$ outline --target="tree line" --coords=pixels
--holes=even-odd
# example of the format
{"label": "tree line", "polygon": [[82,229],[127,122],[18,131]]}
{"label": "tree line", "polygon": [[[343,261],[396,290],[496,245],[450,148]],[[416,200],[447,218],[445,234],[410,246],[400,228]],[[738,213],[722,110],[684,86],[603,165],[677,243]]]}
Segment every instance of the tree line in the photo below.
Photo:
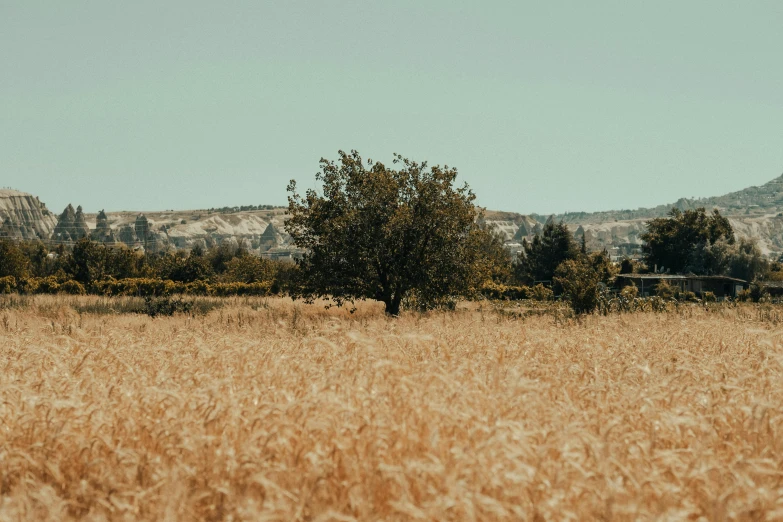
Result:
{"label": "tree line", "polygon": [[99,292],[109,288],[138,288],[130,284],[121,285],[115,281],[133,280],[170,281],[178,289],[204,289],[204,284],[223,285],[218,293],[251,292],[249,285],[307,300],[325,298],[340,306],[366,298],[383,302],[388,315],[398,315],[402,309],[425,310],[454,307],[457,300],[484,296],[501,297],[546,298],[556,294],[569,302],[577,314],[594,311],[600,292],[609,287],[618,273],[661,271],[702,275],[729,275],[750,281],[781,270],[778,263],[769,264],[753,241],[736,238],[730,222],[717,211],[672,209],[668,216],[647,222],[641,263],[626,259],[616,266],[606,250],[589,253],[583,236],[579,244],[565,224],[550,222],[529,242],[523,240],[522,251],[514,260],[498,235],[482,224],[483,210],[475,205],[476,196],[467,185],[456,185],[457,168],[418,162],[395,154],[391,165],[363,159],[357,151],[339,152],[336,160],[322,159],[315,179],[322,186],[299,193],[296,181],[290,181],[286,229],[295,245],[306,252],[294,265],[259,258],[228,242],[206,250],[198,247],[189,252],[150,254],[124,248],[112,248],[83,238],[70,248],[61,245],[51,252],[41,243],[0,241],[0,277],[35,278],[78,283],[86,292]]}
{"label": "tree line", "polygon": [[[288,264],[251,255],[246,249],[228,242],[208,249],[197,246],[189,252],[179,251],[172,253],[148,253],[126,247],[113,247],[85,238],[78,241],[72,246],[59,245],[50,251],[44,243],[35,241],[24,242],[0,240],[0,278],[5,278],[7,287],[12,277],[17,291],[30,290],[46,293],[48,288],[57,288],[66,293],[133,294],[134,288],[143,293],[170,293],[188,288],[194,293],[210,293],[208,285],[213,285],[216,293],[221,295],[259,293],[263,287],[266,293],[286,292],[290,272],[295,268]],[[171,282],[168,286],[159,282]]]}

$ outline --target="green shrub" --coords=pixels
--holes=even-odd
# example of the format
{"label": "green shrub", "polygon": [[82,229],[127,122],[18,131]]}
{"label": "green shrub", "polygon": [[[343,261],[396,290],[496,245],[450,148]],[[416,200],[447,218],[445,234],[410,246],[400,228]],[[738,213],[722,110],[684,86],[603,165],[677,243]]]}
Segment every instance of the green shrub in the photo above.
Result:
{"label": "green shrub", "polygon": [[488,299],[497,300],[519,300],[529,298],[530,290],[527,286],[510,286],[499,284],[492,282],[486,282],[481,289],[481,295]]}
{"label": "green shrub", "polygon": [[77,281],[73,280],[69,280],[64,282],[59,285],[59,291],[66,294],[73,295],[83,295],[87,293],[83,285]]}
{"label": "green shrub", "polygon": [[554,294],[552,290],[539,283],[530,289],[528,293],[528,298],[533,300],[540,301],[549,301],[553,300]]}
{"label": "green shrub", "polygon": [[57,279],[53,276],[42,278],[35,278],[35,289],[32,293],[41,294],[57,294],[60,290],[60,285]]}
{"label": "green shrub", "polygon": [[6,276],[4,277],[0,277],[0,294],[9,294],[15,292],[17,288],[17,279],[13,276]]}
{"label": "green shrub", "polygon": [[271,282],[265,282],[245,283],[235,282],[233,283],[218,283],[211,285],[210,295],[223,297],[232,296],[266,296],[271,295]]}
{"label": "green shrub", "polygon": [[717,302],[717,299],[714,293],[707,291],[709,292],[704,292],[702,296],[704,302]]}
{"label": "green shrub", "polygon": [[154,297],[167,296],[184,293],[186,287],[184,283],[179,283],[169,280],[165,280],[149,278],[129,278],[116,280],[112,279],[98,282],[94,285],[95,290],[101,295],[112,296],[129,296]]}
{"label": "green shrub", "polygon": [[17,279],[17,292],[21,294],[27,295],[31,295],[36,293],[38,288],[38,280],[35,278],[30,278],[25,277]]}
{"label": "green shrub", "polygon": [[563,296],[576,314],[585,314],[592,313],[598,307],[600,292],[600,278],[596,270],[587,263],[580,260],[567,260],[560,264],[555,271],[554,282],[563,289]]}
{"label": "green shrub", "polygon": [[[698,297],[694,292],[688,291],[679,291],[676,297],[679,301],[690,302],[694,302],[698,301]],[[709,293],[712,297],[712,301],[716,301],[715,295],[710,292],[705,292],[705,301],[707,299],[706,296]]]}
{"label": "green shrub", "polygon": [[620,292],[621,297],[627,300],[632,300],[638,297],[639,291],[638,287],[632,284],[631,284],[622,288]]}
{"label": "green shrub", "polygon": [[749,292],[749,297],[754,303],[758,303],[768,296],[768,290],[755,282],[750,285]]}
{"label": "green shrub", "polygon": [[202,280],[198,280],[193,282],[185,284],[185,293],[189,295],[202,296],[206,296],[210,295],[211,290],[210,286],[207,281]]}
{"label": "green shrub", "polygon": [[659,297],[663,299],[673,299],[675,296],[675,289],[665,280],[661,280],[655,287],[655,296]]}
{"label": "green shrub", "polygon": [[167,296],[156,297],[148,296],[144,298],[145,306],[145,313],[151,317],[164,316],[171,316],[177,313],[190,313],[193,306],[193,302],[183,300],[182,297],[174,298]]}

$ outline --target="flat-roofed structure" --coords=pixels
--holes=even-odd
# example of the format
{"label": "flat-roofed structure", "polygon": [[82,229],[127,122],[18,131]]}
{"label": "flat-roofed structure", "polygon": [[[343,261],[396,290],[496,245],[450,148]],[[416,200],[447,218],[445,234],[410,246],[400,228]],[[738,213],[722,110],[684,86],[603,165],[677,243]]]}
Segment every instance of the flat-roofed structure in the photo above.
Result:
{"label": "flat-roofed structure", "polygon": [[705,292],[710,292],[719,298],[729,297],[736,298],[739,292],[748,287],[748,282],[744,280],[725,276],[704,276],[689,274],[651,274],[619,274],[615,281],[619,289],[632,284],[638,288],[640,297],[654,295],[657,285],[664,281],[671,286],[682,291],[689,291],[701,297]]}

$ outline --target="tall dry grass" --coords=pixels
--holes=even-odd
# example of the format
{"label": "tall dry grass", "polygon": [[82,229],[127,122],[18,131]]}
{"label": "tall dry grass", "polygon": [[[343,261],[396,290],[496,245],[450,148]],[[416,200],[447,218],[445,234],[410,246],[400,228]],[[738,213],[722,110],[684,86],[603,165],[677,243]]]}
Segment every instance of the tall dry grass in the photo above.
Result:
{"label": "tall dry grass", "polygon": [[206,316],[151,319],[145,316],[76,313],[72,298],[40,297],[0,312],[0,520],[411,520],[778,520],[783,518],[783,348],[777,328],[746,309],[707,311],[698,307],[679,314],[633,314],[555,323],[548,315],[519,319],[479,309],[387,320],[379,307],[363,304],[355,315],[281,300],[230,300]]}

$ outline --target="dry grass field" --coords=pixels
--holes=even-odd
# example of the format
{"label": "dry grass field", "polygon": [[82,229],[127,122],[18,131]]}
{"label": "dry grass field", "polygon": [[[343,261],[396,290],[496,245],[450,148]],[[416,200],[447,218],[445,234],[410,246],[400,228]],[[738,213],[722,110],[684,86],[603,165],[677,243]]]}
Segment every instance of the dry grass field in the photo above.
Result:
{"label": "dry grass field", "polygon": [[670,314],[628,314],[561,322],[548,315],[518,319],[480,308],[387,320],[379,307],[364,303],[355,314],[282,300],[227,300],[223,307],[197,317],[150,318],[143,315],[77,313],[73,306],[96,298],[41,297],[0,310],[0,520],[779,520],[783,519],[783,335],[767,316],[751,308],[708,310],[696,307]]}

